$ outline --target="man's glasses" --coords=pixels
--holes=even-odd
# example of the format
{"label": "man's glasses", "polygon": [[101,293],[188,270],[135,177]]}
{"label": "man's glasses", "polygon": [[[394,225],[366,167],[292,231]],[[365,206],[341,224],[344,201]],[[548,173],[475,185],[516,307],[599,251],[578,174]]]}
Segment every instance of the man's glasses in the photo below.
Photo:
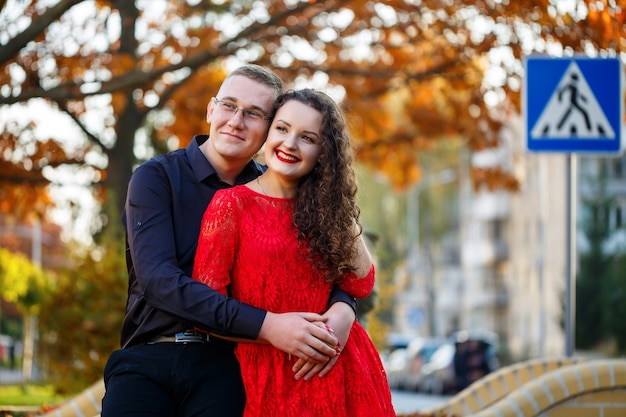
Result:
{"label": "man's glasses", "polygon": [[244,120],[252,121],[271,120],[273,117],[265,116],[262,112],[255,110],[241,108],[237,106],[233,103],[228,101],[221,100],[214,98],[217,108],[225,113],[229,113],[233,117],[241,110]]}

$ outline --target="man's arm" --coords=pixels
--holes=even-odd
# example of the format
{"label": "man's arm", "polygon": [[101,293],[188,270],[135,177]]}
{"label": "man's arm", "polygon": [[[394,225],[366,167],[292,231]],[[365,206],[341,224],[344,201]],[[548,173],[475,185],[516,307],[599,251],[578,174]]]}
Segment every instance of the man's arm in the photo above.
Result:
{"label": "man's arm", "polygon": [[328,304],[328,308],[332,307],[336,303],[341,302],[346,304],[351,307],[355,314],[357,310],[357,302],[355,298],[349,294],[338,287],[334,287],[330,295]]}
{"label": "man's arm", "polygon": [[[336,352],[332,347],[336,342],[336,338],[321,330],[308,320],[322,321],[320,316],[295,313],[267,317],[267,312],[226,296],[195,280],[190,277],[200,223],[206,204],[200,197],[191,193],[185,195],[184,207],[179,206],[166,173],[159,163],[150,163],[138,168],[130,181],[125,215],[130,254],[137,279],[129,301],[131,304],[142,297],[148,305],[194,327],[208,331],[248,339],[255,339],[259,337],[290,354],[316,361],[325,361]],[[176,224],[172,213],[180,208],[191,214],[184,219],[189,222],[198,222],[195,226],[183,225],[194,230],[192,241],[181,243],[180,224]],[[180,258],[184,256],[187,267],[181,266]]]}
{"label": "man's arm", "polygon": [[[239,343],[254,343],[271,344],[278,349],[293,355],[308,363],[315,364],[325,364],[337,356],[339,343],[337,338],[333,333],[329,332],[325,324],[326,318],[313,313],[284,313],[280,314],[268,313],[264,321],[258,338],[254,340],[232,337],[211,333],[213,336]],[[350,307],[345,308],[350,311]]]}
{"label": "man's arm", "polygon": [[[201,217],[206,204],[199,195],[187,196],[190,205],[185,207],[180,204],[181,196],[177,196],[167,174],[160,163],[153,161],[140,166],[133,175],[129,184],[125,213],[128,247],[136,282],[131,289],[131,303],[141,299],[152,307],[173,317],[177,320],[192,326],[251,339],[256,338],[263,322],[266,312],[227,297],[192,279],[190,275]],[[180,219],[188,218],[189,224],[180,224]]]}

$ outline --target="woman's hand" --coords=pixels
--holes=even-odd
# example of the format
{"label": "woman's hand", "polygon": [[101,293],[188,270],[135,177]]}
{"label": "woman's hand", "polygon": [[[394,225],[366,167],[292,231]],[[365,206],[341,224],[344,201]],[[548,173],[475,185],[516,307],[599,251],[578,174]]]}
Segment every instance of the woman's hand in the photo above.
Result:
{"label": "woman's hand", "polygon": [[268,312],[261,328],[258,340],[269,343],[288,354],[313,363],[326,363],[336,355],[337,339],[334,335],[328,332],[324,323],[328,320],[326,317],[312,313],[285,313],[277,314]]}
{"label": "woman's hand", "polygon": [[350,331],[355,319],[355,314],[353,308],[343,302],[339,302],[332,305],[327,312],[323,314],[325,322],[318,322],[317,325],[325,327],[329,334],[333,335],[338,341],[336,348],[337,355],[331,357],[329,361],[323,363],[306,360],[300,358],[292,368],[295,374],[296,379],[303,379],[307,381],[316,375],[323,377],[333,368],[340,356],[341,351],[348,341]]}

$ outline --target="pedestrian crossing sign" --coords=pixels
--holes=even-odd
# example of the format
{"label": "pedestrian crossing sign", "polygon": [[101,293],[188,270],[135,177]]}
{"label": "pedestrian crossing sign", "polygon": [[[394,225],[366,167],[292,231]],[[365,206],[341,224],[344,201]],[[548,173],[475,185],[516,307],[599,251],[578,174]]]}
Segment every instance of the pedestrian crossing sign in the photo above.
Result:
{"label": "pedestrian crossing sign", "polygon": [[620,60],[616,58],[593,58],[583,57],[555,58],[539,56],[525,58],[525,72],[522,96],[522,110],[526,132],[527,147],[529,151],[576,153],[595,153],[602,154],[621,153],[624,148],[624,138],[626,134],[624,127],[624,74]]}

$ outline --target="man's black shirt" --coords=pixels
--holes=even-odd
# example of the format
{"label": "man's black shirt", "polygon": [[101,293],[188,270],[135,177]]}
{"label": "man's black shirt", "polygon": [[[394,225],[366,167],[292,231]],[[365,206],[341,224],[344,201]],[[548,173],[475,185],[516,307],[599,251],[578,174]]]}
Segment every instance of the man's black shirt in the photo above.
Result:
{"label": "man's black shirt", "polygon": [[[191,277],[202,217],[215,192],[232,186],[221,180],[198,146],[209,138],[205,135],[196,135],[186,149],[180,149],[151,159],[137,168],[129,183],[125,208],[122,218],[126,233],[126,256],[129,279],[128,298],[121,333],[121,347],[125,347],[148,342],[158,336],[168,336],[194,327],[225,335],[254,339],[258,337],[266,312],[221,294]],[[262,173],[265,167],[251,160],[237,178],[235,185],[248,183]],[[336,290],[331,297],[331,302],[343,301],[355,308],[354,299],[342,291]]]}

